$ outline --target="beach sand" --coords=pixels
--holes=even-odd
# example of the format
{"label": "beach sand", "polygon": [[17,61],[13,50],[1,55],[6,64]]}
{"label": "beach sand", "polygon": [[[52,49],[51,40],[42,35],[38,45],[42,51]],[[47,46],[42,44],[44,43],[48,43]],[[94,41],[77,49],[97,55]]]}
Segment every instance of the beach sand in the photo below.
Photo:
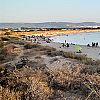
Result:
{"label": "beach sand", "polygon": [[[66,34],[73,34],[80,33],[84,32],[82,33],[87,32],[100,32],[100,29],[87,29],[83,30],[79,29],[81,30],[57,30],[43,31],[38,31],[24,32],[15,32],[11,31],[10,33],[12,34],[8,36],[16,37],[20,37],[22,35],[38,35],[51,36],[61,35]],[[0,30],[0,35],[2,35],[6,32],[8,31],[4,31]]]}
{"label": "beach sand", "polygon": [[100,60],[100,54],[99,56],[100,51],[100,47],[88,47],[84,45],[78,45],[82,48],[81,52],[82,50],[82,53],[75,53],[78,51],[76,50],[75,49],[75,45],[71,45],[68,47],[62,47],[62,44],[60,43],[50,42],[52,43],[41,43],[41,45],[48,46],[55,48],[58,50],[64,51],[67,52],[72,52],[76,54],[78,54],[84,55],[84,54],[88,57],[93,59],[94,60]]}

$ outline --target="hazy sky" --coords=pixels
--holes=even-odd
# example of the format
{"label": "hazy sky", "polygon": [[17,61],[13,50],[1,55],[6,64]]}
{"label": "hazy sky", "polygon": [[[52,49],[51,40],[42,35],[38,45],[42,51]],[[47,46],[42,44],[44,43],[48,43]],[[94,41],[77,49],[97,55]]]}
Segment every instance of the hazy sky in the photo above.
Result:
{"label": "hazy sky", "polygon": [[0,22],[46,22],[50,21],[57,22],[64,22],[62,21],[71,22],[78,22],[93,21],[100,22],[100,0],[0,0]]}

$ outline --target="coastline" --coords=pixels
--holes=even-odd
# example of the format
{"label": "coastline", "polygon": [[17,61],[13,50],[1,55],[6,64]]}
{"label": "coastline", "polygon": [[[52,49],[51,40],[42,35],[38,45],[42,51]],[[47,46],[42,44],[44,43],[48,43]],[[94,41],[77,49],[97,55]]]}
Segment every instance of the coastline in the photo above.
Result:
{"label": "coastline", "polygon": [[[88,30],[58,30],[44,31],[38,31],[24,32],[11,32],[10,31],[11,35],[8,35],[11,37],[16,37],[20,38],[22,34],[23,35],[31,35],[29,36],[33,35],[40,36],[41,35],[49,37],[57,36],[57,35],[72,34],[86,33],[91,32],[100,32],[100,29],[90,29],[92,30],[88,29],[90,30],[86,29]],[[78,45],[82,47],[82,49],[83,49],[81,54],[84,54],[88,56],[86,57],[89,57],[95,60],[96,60],[100,59],[99,52],[100,54],[100,47],[96,48],[88,47],[85,45]],[[74,45],[72,45],[68,48],[59,48],[61,45],[61,43],[50,42],[52,43],[47,44],[49,43],[42,43],[42,45],[53,47],[57,49],[58,50],[60,50],[75,52]],[[4,36],[8,36],[6,35],[3,34],[7,31],[0,31],[0,35],[1,37]]]}
{"label": "coastline", "polygon": [[[100,29],[87,29],[83,30],[57,30],[43,31],[37,31],[23,32],[15,32],[11,31],[10,34],[11,32],[10,36],[15,37],[20,37],[22,35],[38,35],[49,36],[50,37],[58,35],[71,34],[83,33],[94,32],[100,32]],[[4,33],[8,32],[6,31],[1,31],[0,29],[0,35],[4,35]]]}

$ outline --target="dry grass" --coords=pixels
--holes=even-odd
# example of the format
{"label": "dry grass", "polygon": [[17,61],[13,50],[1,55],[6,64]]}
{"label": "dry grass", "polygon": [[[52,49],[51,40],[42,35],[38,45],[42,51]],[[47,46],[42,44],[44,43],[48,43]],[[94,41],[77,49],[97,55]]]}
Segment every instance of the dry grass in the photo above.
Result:
{"label": "dry grass", "polygon": [[91,59],[93,58],[89,58],[85,55],[78,55],[71,52],[67,52],[54,50],[48,50],[45,54],[51,57],[60,56],[62,56],[66,58],[76,59],[77,60],[81,63],[88,65],[100,65],[100,60],[95,61],[93,60]]}
{"label": "dry grass", "polygon": [[[7,82],[8,85],[5,85],[5,88],[4,86],[0,86],[0,100],[9,100],[7,99],[12,100],[29,100],[31,99],[34,100],[32,99],[37,100],[48,100],[48,99],[52,94],[53,90],[49,88],[47,83],[47,79],[46,75],[42,74],[44,73],[39,70],[37,71],[33,71],[32,69],[28,68],[21,68],[23,69],[13,71],[13,73],[12,73],[8,76],[9,78],[7,80],[8,84]],[[2,82],[0,83],[4,82],[2,78]]]}
{"label": "dry grass", "polygon": [[42,52],[42,54],[52,57],[58,56],[62,56],[66,58],[69,58],[78,60],[78,61],[87,65],[100,65],[100,60],[95,61],[90,58],[86,57],[86,55],[78,55],[71,52],[58,51],[54,48],[46,46],[42,46],[38,44],[34,44],[28,43],[29,44],[25,44],[24,47],[26,49],[34,49],[34,51]]}
{"label": "dry grass", "polygon": [[[9,68],[2,66],[0,68],[0,100],[67,100],[65,99],[72,100],[100,100],[100,61],[93,61],[92,59],[88,58],[84,55],[76,55],[70,52],[66,52],[58,51],[55,49],[54,48],[41,46],[37,44],[26,44],[23,46],[27,49],[24,50],[29,50],[29,52],[24,55],[29,54],[32,55],[32,52],[30,53],[30,50],[34,51],[34,57],[38,62],[32,61],[34,62],[29,61],[27,64],[27,66],[24,66],[18,69],[14,66],[11,66],[11,68],[15,68],[10,71]],[[41,58],[39,54],[38,56],[36,52],[40,53],[42,55],[47,55],[51,57],[58,56],[62,56],[66,58],[76,59],[80,64],[76,64],[74,65],[70,68],[66,66],[66,67],[61,66],[60,68],[50,69],[46,67],[46,65],[40,62],[40,60]],[[51,61],[55,61],[58,59],[54,59]]]}
{"label": "dry grass", "polygon": [[[82,67],[81,69],[80,65],[78,65],[71,68],[69,69],[65,67],[57,68],[52,70],[46,71],[45,72],[40,70],[32,70],[31,68],[25,67],[18,70],[15,70],[11,73],[7,74],[7,71],[6,74],[4,72],[6,71],[2,71],[5,69],[1,69],[0,72],[1,72],[0,77],[2,74],[2,80],[0,80],[0,85],[1,83],[0,90],[0,99],[3,100],[41,100],[63,100],[69,96],[70,100],[84,100],[88,97],[89,99],[87,100],[99,100],[100,94],[100,75],[96,73],[92,75],[81,73]],[[92,92],[94,93],[90,95],[90,96],[88,95]],[[6,81],[4,81],[5,79]],[[4,83],[6,82],[6,84]]]}
{"label": "dry grass", "polygon": [[[88,97],[89,96],[89,97],[89,100],[99,100],[100,98],[100,75],[96,73],[92,75],[82,73],[84,74],[81,74],[81,72],[82,68],[78,65],[76,67],[75,65],[72,69],[70,68],[71,69],[63,68],[63,67],[53,70],[52,71],[54,78],[53,76],[52,82],[53,80],[52,84],[53,83],[52,85],[53,89],[65,91],[71,91],[69,92],[74,93],[78,95],[79,95],[79,94],[83,96],[84,100]],[[92,92],[93,92],[90,96],[88,95]]]}
{"label": "dry grass", "polygon": [[17,55],[16,53],[12,52],[14,50],[15,46],[16,45],[10,44],[6,45],[4,45],[4,47],[0,49],[0,63],[2,63],[10,61],[14,59]]}

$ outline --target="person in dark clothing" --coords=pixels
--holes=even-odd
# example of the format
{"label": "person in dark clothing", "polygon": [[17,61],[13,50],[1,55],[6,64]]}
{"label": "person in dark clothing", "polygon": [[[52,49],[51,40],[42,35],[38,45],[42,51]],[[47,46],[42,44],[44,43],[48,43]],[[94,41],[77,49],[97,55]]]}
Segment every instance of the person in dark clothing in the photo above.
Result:
{"label": "person in dark clothing", "polygon": [[92,48],[94,44],[92,41]]}
{"label": "person in dark clothing", "polygon": [[98,47],[98,41],[96,44],[96,47]]}
{"label": "person in dark clothing", "polygon": [[66,44],[66,39],[65,42]]}
{"label": "person in dark clothing", "polygon": [[93,41],[92,43],[92,47],[95,47],[95,43]]}
{"label": "person in dark clothing", "polygon": [[66,46],[69,47],[69,43],[68,42]]}
{"label": "person in dark clothing", "polygon": [[63,43],[62,46],[63,47],[66,45]]}
{"label": "person in dark clothing", "polygon": [[88,47],[90,47],[90,44],[87,44]]}
{"label": "person in dark clothing", "polygon": [[35,44],[36,42],[36,37],[34,40]]}

